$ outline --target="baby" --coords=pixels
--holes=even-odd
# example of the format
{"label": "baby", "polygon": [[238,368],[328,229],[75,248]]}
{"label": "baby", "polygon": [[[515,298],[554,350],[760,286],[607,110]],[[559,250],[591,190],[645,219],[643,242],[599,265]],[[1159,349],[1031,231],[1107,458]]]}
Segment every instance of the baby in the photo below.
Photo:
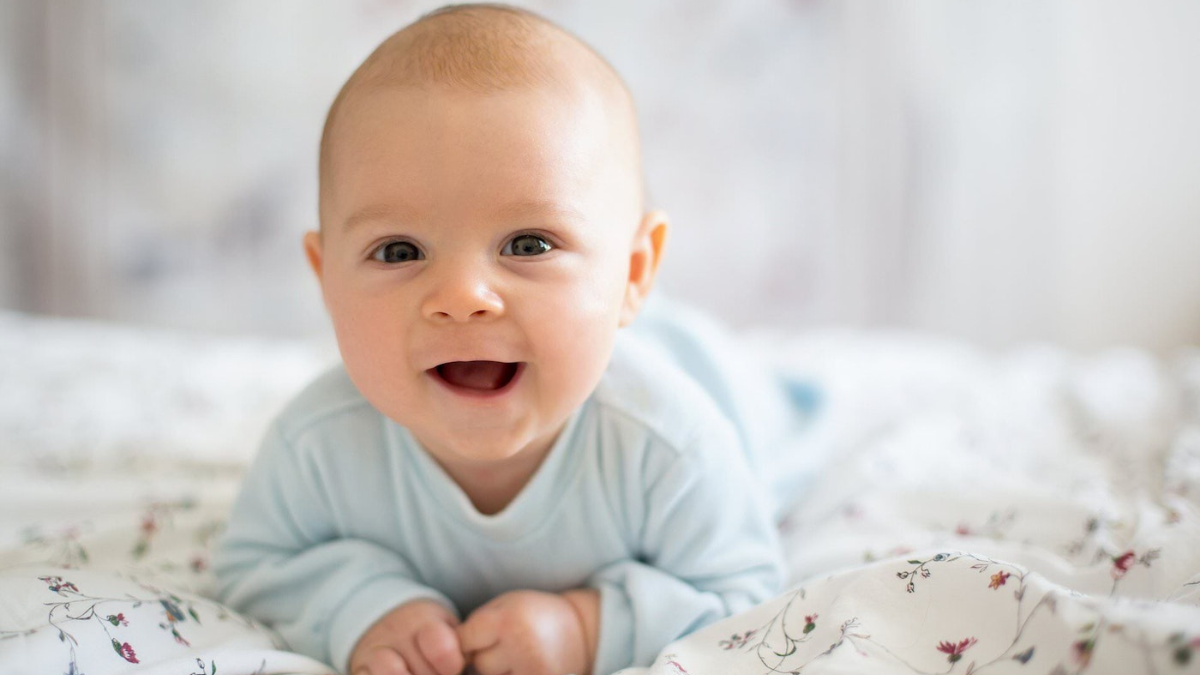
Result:
{"label": "baby", "polygon": [[631,664],[648,665],[665,644],[712,621],[756,605],[781,591],[783,573],[776,534],[731,414],[669,360],[699,344],[669,321],[649,321],[644,331],[665,336],[654,348],[617,334],[639,314],[654,282],[669,227],[664,213],[643,210],[639,143],[631,96],[613,68],[576,38],[527,11],[493,5],[444,7],[391,36],[352,74],[329,111],[320,150],[320,228],[303,241],[333,323],[344,365],[311,384],[274,421],[238,499],[214,566],[222,600],[276,627],[292,648],[359,675],[456,675],[469,667],[481,675],[606,675]]}

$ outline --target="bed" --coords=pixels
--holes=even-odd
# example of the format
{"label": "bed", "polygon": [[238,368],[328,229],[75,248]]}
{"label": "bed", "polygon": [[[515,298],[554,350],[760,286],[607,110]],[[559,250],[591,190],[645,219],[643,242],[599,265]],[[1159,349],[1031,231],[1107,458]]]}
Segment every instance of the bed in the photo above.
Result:
{"label": "bed", "polygon": [[[822,391],[821,408],[794,446],[828,448],[833,458],[781,523],[791,583],[780,597],[670,644],[650,667],[627,670],[627,675],[757,675],[768,673],[1200,673],[1200,349],[1161,359],[1133,349],[1084,356],[1042,344],[997,353],[919,333],[826,330],[791,334],[758,332],[738,338]],[[184,675],[325,674],[329,667],[293,653],[267,628],[212,601],[209,557],[244,469],[267,422],[291,393],[337,358],[327,341],[247,339],[0,313],[0,673],[7,675],[161,673]]]}

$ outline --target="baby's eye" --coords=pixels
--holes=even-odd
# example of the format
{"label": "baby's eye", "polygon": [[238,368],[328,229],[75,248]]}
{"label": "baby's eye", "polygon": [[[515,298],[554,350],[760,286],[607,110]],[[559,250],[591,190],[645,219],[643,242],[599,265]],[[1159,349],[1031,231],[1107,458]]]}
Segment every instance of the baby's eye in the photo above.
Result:
{"label": "baby's eye", "polygon": [[531,234],[523,234],[513,238],[507,243],[502,251],[502,255],[529,256],[534,256],[543,254],[553,249],[553,246],[543,238],[539,236]]}
{"label": "baby's eye", "polygon": [[410,242],[404,241],[393,241],[382,245],[373,251],[372,258],[375,260],[386,263],[400,263],[423,259],[424,257],[420,249]]}

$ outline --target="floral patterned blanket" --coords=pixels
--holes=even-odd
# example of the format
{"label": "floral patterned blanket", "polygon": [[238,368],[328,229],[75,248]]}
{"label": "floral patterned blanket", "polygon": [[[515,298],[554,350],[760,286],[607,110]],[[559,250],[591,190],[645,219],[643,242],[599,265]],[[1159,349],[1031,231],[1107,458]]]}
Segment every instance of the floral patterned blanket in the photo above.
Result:
{"label": "floral patterned blanket", "polygon": [[[1125,349],[1086,357],[1043,346],[996,354],[922,335],[823,331],[811,334],[745,336],[747,347],[773,356],[780,367],[817,383],[825,401],[813,425],[788,452],[823,450],[834,458],[781,525],[793,584],[783,596],[670,644],[650,668],[625,671],[630,675],[724,675],[784,673],[1200,673],[1200,351],[1164,359]],[[288,651],[271,630],[209,599],[209,552],[262,430],[279,405],[337,356],[330,344],[220,338],[0,314],[0,674],[25,675],[330,673],[330,668]]]}

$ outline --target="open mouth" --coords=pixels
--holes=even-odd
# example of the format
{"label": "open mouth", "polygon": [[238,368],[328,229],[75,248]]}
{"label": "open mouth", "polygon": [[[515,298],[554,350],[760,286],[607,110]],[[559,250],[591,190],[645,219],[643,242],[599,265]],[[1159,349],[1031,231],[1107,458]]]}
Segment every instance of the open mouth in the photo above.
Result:
{"label": "open mouth", "polygon": [[430,369],[429,373],[454,389],[483,394],[501,391],[515,380],[523,364],[491,361],[457,361],[442,364]]}

